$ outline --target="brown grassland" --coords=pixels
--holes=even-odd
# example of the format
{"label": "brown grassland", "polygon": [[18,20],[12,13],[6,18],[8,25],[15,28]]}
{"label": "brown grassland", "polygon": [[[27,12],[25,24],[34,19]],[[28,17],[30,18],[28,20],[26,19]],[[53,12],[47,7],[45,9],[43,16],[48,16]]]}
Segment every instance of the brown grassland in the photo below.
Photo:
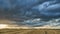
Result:
{"label": "brown grassland", "polygon": [[60,34],[60,30],[58,29],[0,29],[0,34]]}

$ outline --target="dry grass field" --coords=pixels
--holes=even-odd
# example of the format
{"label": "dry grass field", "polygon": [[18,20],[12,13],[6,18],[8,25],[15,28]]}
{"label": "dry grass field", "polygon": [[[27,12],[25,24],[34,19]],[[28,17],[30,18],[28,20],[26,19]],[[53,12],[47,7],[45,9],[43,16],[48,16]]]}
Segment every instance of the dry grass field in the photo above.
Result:
{"label": "dry grass field", "polygon": [[60,34],[60,30],[58,29],[0,29],[0,34]]}

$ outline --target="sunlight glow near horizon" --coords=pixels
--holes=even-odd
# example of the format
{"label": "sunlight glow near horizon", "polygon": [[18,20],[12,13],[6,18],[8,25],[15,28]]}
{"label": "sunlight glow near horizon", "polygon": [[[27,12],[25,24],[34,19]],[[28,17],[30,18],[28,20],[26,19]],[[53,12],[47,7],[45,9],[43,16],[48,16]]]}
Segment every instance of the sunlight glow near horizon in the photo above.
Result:
{"label": "sunlight glow near horizon", "polygon": [[4,24],[0,24],[0,29],[8,27],[8,25]]}

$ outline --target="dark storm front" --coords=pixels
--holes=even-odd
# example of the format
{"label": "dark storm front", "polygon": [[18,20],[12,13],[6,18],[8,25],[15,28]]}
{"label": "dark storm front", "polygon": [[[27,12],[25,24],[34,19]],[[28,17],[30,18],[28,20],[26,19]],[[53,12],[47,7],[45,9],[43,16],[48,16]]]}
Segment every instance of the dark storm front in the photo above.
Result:
{"label": "dark storm front", "polygon": [[15,24],[22,25],[28,25],[33,26],[40,25],[38,26],[45,25],[51,25],[52,27],[52,25],[56,26],[60,24],[59,22],[60,18],[59,20],[60,16],[60,0],[0,0],[0,19],[8,19],[12,21],[17,21],[17,23]]}

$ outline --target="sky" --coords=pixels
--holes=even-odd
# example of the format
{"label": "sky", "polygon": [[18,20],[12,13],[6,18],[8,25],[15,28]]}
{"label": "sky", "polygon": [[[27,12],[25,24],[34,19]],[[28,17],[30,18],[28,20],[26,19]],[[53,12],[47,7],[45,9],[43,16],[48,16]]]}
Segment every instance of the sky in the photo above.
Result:
{"label": "sky", "polygon": [[34,18],[39,18],[43,20],[47,20],[47,21],[51,19],[55,19],[60,18],[60,0],[0,0],[0,19],[7,19],[13,21],[19,21],[17,22],[23,21],[24,22],[25,20],[36,19]]}

